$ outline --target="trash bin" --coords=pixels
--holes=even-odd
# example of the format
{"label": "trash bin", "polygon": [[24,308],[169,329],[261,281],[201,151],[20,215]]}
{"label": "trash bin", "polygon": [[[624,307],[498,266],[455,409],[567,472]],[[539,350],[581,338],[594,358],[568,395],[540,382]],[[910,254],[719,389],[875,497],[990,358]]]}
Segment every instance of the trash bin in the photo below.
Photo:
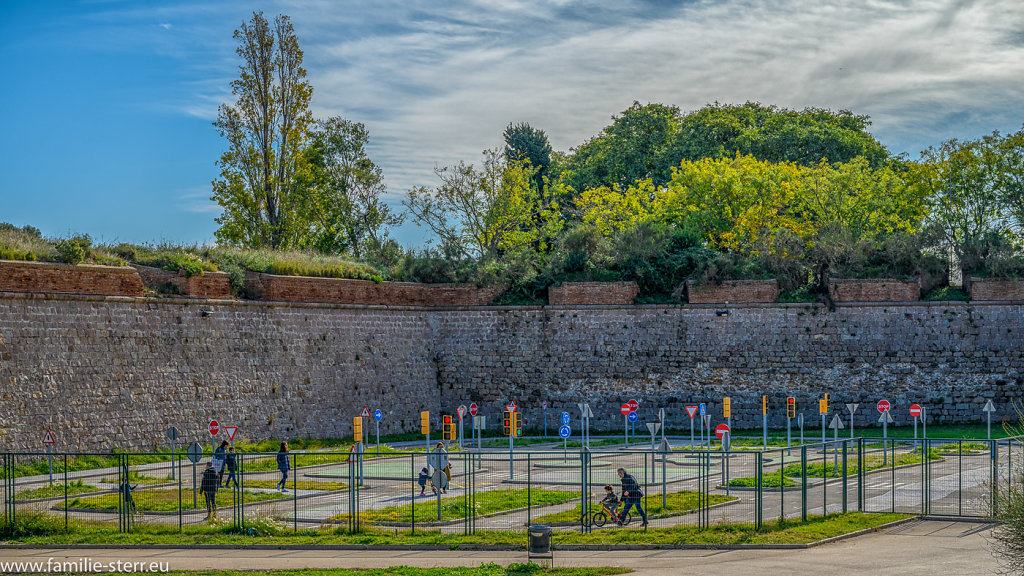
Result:
{"label": "trash bin", "polygon": [[529,536],[529,555],[550,555],[551,552],[550,547],[551,527],[546,525],[531,525],[528,530]]}

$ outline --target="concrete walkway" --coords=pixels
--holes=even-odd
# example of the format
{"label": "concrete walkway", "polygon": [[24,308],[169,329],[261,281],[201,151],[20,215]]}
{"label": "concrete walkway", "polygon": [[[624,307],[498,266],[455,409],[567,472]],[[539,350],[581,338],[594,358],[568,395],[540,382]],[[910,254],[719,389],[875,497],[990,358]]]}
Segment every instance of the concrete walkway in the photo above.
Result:
{"label": "concrete walkway", "polygon": [[[639,575],[698,573],[704,576],[743,574],[800,575],[816,574],[926,576],[982,575],[996,573],[997,564],[988,547],[987,535],[992,525],[961,522],[917,521],[880,532],[804,550],[680,550],[559,552],[555,554],[555,566],[616,566],[632,569]],[[490,562],[505,564],[527,561],[525,552],[395,551],[277,550],[61,549],[22,549],[0,548],[0,562],[61,560],[124,561],[168,562],[171,570],[241,569],[246,570],[344,567],[349,568],[373,568],[401,565],[425,567],[474,566]]]}

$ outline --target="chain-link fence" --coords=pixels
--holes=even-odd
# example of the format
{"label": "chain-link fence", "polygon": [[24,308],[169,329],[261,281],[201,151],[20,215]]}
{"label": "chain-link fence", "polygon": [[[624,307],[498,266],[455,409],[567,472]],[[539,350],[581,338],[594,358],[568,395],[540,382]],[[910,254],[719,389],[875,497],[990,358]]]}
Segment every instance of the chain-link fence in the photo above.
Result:
{"label": "chain-link fence", "polygon": [[772,520],[795,520],[847,511],[890,512],[962,517],[991,517],[1000,485],[1023,479],[1024,447],[1021,437],[991,441],[934,439],[920,440],[863,438],[767,449],[705,450],[639,450],[605,446],[589,450],[565,449],[554,443],[524,450],[488,449],[447,453],[442,449],[406,451],[368,449],[365,453],[343,452],[234,453],[192,461],[169,453],[85,454],[6,453],[2,455],[3,526],[10,530],[23,516],[42,517],[69,527],[79,522],[102,523],[127,533],[144,524],[176,529],[218,521],[246,532],[268,520],[297,530],[315,528],[358,530],[371,527],[406,533],[427,530],[463,534],[484,530],[521,530],[532,524],[546,524],[557,530],[589,531],[613,527],[633,530],[735,523],[759,526]]}

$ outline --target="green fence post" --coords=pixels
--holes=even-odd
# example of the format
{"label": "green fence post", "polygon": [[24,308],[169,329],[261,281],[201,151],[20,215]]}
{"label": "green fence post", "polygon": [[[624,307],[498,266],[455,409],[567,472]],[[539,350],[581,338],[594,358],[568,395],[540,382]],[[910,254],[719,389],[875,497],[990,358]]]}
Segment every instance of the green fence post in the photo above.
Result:
{"label": "green fence post", "polygon": [[[891,478],[890,488],[891,498],[891,510],[894,514],[896,509],[895,504],[895,464],[896,466],[895,457],[895,448],[896,442],[894,439],[891,443],[891,456],[890,460]],[[883,448],[885,451],[885,444],[883,444]]]}
{"label": "green fence post", "polygon": [[756,483],[757,489],[755,498],[756,502],[756,528],[761,530],[763,521],[763,468],[763,452],[755,452],[756,478]]}
{"label": "green fence post", "polygon": [[293,457],[292,474],[293,472],[293,532],[297,532],[297,475],[298,477],[297,468],[298,470],[297,458],[298,454],[294,452]]}
{"label": "green fence post", "polygon": [[69,525],[68,512],[68,468],[67,453],[64,453],[63,458],[64,498],[64,520],[65,532],[68,532]]}
{"label": "green fence post", "polygon": [[[179,533],[183,532],[183,488],[181,464],[180,458],[177,463],[178,469],[177,469],[178,495],[178,507]],[[175,464],[173,458],[172,460],[172,471]]]}
{"label": "green fence post", "polygon": [[531,489],[532,485],[531,464],[531,454],[527,452],[527,515],[528,519],[527,524],[528,528],[532,521],[532,493]]}
{"label": "green fence post", "polygon": [[801,445],[801,521],[806,523],[807,519],[807,445]]}
{"label": "green fence post", "polygon": [[864,512],[864,491],[865,469],[864,438],[862,437],[857,439],[857,463],[858,467],[857,492],[857,506],[858,512]]}
{"label": "green fence post", "polygon": [[822,442],[822,462],[823,466],[822,471],[823,509],[823,517],[827,516],[827,485],[828,475],[827,464],[828,466],[827,457],[827,443]]}
{"label": "green fence post", "polygon": [[848,470],[847,461],[848,441],[844,440],[841,445],[842,453],[842,503],[842,513],[845,514],[848,512],[848,476],[847,478]]}
{"label": "green fence post", "polygon": [[997,517],[999,513],[998,506],[998,440],[991,440],[990,443],[991,458],[990,462],[991,472],[991,508],[993,517]]}

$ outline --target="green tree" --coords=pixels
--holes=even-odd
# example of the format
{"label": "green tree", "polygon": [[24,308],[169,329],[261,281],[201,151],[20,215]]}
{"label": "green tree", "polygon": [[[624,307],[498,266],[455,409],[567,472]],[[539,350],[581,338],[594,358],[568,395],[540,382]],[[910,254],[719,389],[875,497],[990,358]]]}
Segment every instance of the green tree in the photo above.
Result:
{"label": "green tree", "polygon": [[1001,137],[998,132],[984,138],[994,149],[997,155],[996,161],[998,193],[1002,204],[1011,218],[1017,235],[1024,236],[1024,128],[1017,132]]}
{"label": "green tree", "polygon": [[504,153],[507,161],[529,162],[535,169],[532,179],[534,185],[542,197],[544,196],[551,160],[552,148],[544,131],[533,128],[528,123],[510,124],[506,128],[503,134],[505,145]]}
{"label": "green tree", "polygon": [[239,77],[231,83],[235,104],[221,104],[215,125],[229,145],[218,162],[220,177],[213,181],[212,198],[225,210],[217,220],[220,227],[214,234],[222,242],[249,247],[287,248],[297,245],[305,228],[303,221],[305,190],[298,184],[306,167],[303,152],[312,118],[309,107],[312,91],[302,64],[303,54],[288,15],[277,15],[272,28],[261,12],[254,12],[251,20],[235,31],[234,38],[239,44],[237,51],[242,60]]}
{"label": "green tree", "polygon": [[383,199],[386,190],[381,170],[368,156],[366,150],[369,134],[364,125],[338,117],[334,117],[318,122],[311,134],[311,144],[307,153],[310,167],[309,193],[306,208],[310,229],[304,240],[305,244],[323,253],[335,253],[348,252],[357,259],[363,258],[369,249],[379,249],[387,243],[389,227],[401,225],[402,216],[393,212]]}

